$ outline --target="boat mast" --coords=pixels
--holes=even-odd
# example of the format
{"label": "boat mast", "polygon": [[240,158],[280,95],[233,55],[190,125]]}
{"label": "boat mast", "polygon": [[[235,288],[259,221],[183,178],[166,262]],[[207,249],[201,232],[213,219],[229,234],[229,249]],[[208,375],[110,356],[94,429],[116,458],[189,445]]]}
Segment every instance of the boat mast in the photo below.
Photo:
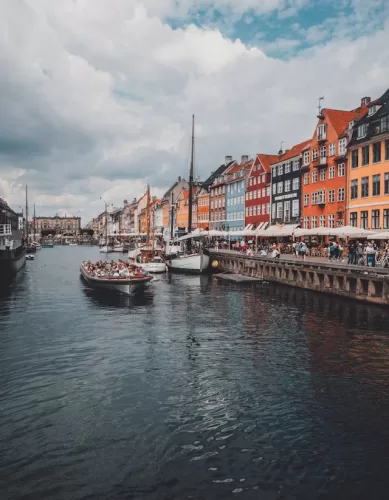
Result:
{"label": "boat mast", "polygon": [[172,188],[171,197],[171,213],[170,230],[170,235],[171,239],[173,239],[174,233],[174,207],[173,203],[174,193]]}
{"label": "boat mast", "polygon": [[35,226],[36,222],[35,223],[36,215],[35,208],[35,204],[34,202],[34,208],[33,223],[34,239],[35,242],[36,238],[36,224]]}
{"label": "boat mast", "polygon": [[25,206],[26,214],[25,231],[26,235],[25,236],[27,244],[28,244],[28,188],[26,184],[25,193],[25,198],[26,208]]}
{"label": "boat mast", "polygon": [[[192,116],[192,132],[191,153],[191,157],[189,177],[189,200],[188,223],[188,232],[191,233],[192,229],[192,212],[193,190],[193,181],[194,159],[194,113]],[[188,243],[188,249],[190,250],[191,246],[191,242],[189,238]]]}
{"label": "boat mast", "polygon": [[108,215],[107,204],[105,201],[105,243],[108,248]]}
{"label": "boat mast", "polygon": [[148,246],[150,243],[150,186],[151,185],[147,184],[147,203],[146,222],[146,245]]}

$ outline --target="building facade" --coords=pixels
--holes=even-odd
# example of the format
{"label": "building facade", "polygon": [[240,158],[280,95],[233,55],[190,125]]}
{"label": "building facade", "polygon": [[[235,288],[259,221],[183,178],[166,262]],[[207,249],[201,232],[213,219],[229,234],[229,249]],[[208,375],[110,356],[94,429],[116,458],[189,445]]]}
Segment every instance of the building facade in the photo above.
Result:
{"label": "building facade", "polygon": [[240,163],[237,163],[228,169],[226,173],[226,181],[225,190],[226,196],[225,200],[226,214],[226,231],[242,231],[245,227],[245,196],[247,185],[247,181],[254,161],[249,159],[247,155],[242,155]]}
{"label": "building facade", "polygon": [[66,236],[76,236],[80,234],[81,224],[81,217],[61,217],[57,215],[53,217],[33,217],[33,224],[37,233],[45,232],[47,233],[51,231],[53,235],[54,234],[58,234]]}
{"label": "building facade", "polygon": [[210,199],[210,195],[208,191],[205,187],[201,187],[198,191],[196,196],[197,216],[197,229],[208,230],[209,228],[209,221]]}
{"label": "building facade", "polygon": [[301,184],[301,173],[302,159],[305,152],[309,152],[310,144],[310,139],[293,146],[291,149],[284,152],[281,151],[277,158],[271,165],[271,195],[272,199],[271,220],[271,224],[293,224],[297,226],[301,224],[301,195],[302,191]]}
{"label": "building facade", "polygon": [[[178,197],[183,190],[189,188],[188,182],[180,177],[178,177],[177,181],[166,191],[162,198],[162,224],[164,228],[166,235],[170,236],[171,228],[176,226],[175,217],[175,205],[177,201]],[[172,217],[173,219],[173,225],[172,222]]]}
{"label": "building facade", "polygon": [[226,230],[226,211],[225,200],[226,196],[225,192],[226,186],[226,174],[231,167],[236,163],[231,156],[225,156],[225,163],[216,170],[204,184],[209,186],[210,197],[209,222],[211,230]]}
{"label": "building facade", "polygon": [[311,142],[310,149],[303,152],[301,169],[302,175],[302,204],[303,228],[312,229],[319,227],[333,228],[345,225],[346,221],[347,187],[346,183],[347,163],[347,136],[350,126],[363,112],[363,108],[357,108],[356,110],[350,111],[323,109],[318,116],[318,122]]}
{"label": "building facade", "polygon": [[254,228],[262,227],[270,222],[271,186],[271,169],[270,164],[278,158],[277,155],[257,154],[251,168],[248,179],[247,189],[245,195],[245,227],[250,225]]}
{"label": "building facade", "polygon": [[364,99],[367,106],[367,113],[353,125],[348,151],[349,168],[348,173],[348,223],[353,226],[371,230],[389,229],[389,90],[387,90],[382,97],[372,102],[369,97]]}

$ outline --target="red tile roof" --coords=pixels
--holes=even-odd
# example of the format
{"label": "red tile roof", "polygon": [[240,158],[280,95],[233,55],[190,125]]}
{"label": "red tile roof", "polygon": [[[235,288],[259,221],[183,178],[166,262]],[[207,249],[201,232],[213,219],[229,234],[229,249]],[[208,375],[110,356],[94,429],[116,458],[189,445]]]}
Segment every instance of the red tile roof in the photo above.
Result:
{"label": "red tile roof", "polygon": [[278,160],[278,155],[263,154],[259,153],[258,152],[256,159],[258,159],[261,163],[264,170],[268,173],[270,172],[270,165]]}
{"label": "red tile roof", "polygon": [[275,155],[275,159],[271,164],[277,163],[281,161],[284,161],[299,155],[306,149],[310,146],[311,140],[310,138],[309,140],[305,140],[305,141],[293,146],[292,148],[281,155]]}
{"label": "red tile roof", "polygon": [[238,172],[243,169],[243,170],[247,170],[250,169],[253,162],[254,161],[250,160],[246,162],[241,164],[235,164],[229,169],[224,173],[227,174],[232,174]]}
{"label": "red tile roof", "polygon": [[338,110],[324,108],[323,112],[329,120],[338,136],[343,135],[348,128],[349,123],[354,120],[359,120],[364,116],[367,111],[367,106],[363,106],[350,111]]}

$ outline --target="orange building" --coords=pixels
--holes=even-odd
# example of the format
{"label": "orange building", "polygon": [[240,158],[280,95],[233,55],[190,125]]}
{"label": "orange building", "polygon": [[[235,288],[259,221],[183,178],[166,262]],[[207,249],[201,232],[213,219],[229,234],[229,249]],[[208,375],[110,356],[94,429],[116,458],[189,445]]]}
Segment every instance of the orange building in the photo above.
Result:
{"label": "orange building", "polygon": [[209,222],[210,200],[210,193],[204,188],[200,188],[197,193],[196,199],[197,211],[197,228],[207,230],[209,229]]}
{"label": "orange building", "polygon": [[325,109],[321,110],[318,117],[319,120],[309,148],[302,153],[302,164],[301,168],[302,180],[302,227],[309,229],[320,227],[334,228],[346,224],[347,170],[347,153],[348,131],[354,120],[358,119],[366,108],[362,107],[352,111]]}
{"label": "orange building", "polygon": [[369,97],[364,98],[367,105],[367,112],[364,117],[355,123],[352,131],[352,135],[349,146],[349,158],[348,191],[349,195],[348,210],[348,223],[353,226],[374,230],[389,229],[389,89],[382,97],[372,102]]}

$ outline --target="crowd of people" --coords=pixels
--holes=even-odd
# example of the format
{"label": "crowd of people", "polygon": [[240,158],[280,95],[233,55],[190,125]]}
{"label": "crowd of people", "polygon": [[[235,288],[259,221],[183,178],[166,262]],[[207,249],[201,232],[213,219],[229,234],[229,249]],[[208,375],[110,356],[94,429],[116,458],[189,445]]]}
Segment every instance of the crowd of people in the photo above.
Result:
{"label": "crowd of people", "polygon": [[333,240],[321,246],[310,244],[303,240],[290,242],[279,242],[275,243],[267,242],[258,242],[254,245],[254,241],[242,239],[229,243],[226,241],[216,241],[213,247],[217,250],[228,249],[238,251],[249,256],[266,256],[274,258],[278,258],[283,254],[288,254],[306,260],[307,256],[322,257],[326,258],[330,261],[334,261],[346,263],[350,265],[366,265],[375,267],[377,263],[383,261],[384,266],[389,266],[389,242],[382,241],[378,242],[370,241],[366,241],[362,242],[353,240],[343,245],[342,241],[337,241]]}
{"label": "crowd of people", "polygon": [[146,275],[147,273],[139,267],[133,264],[123,261],[115,261],[100,261],[96,262],[84,261],[82,264],[84,268],[88,274],[94,277],[101,278],[121,278],[142,277]]}

